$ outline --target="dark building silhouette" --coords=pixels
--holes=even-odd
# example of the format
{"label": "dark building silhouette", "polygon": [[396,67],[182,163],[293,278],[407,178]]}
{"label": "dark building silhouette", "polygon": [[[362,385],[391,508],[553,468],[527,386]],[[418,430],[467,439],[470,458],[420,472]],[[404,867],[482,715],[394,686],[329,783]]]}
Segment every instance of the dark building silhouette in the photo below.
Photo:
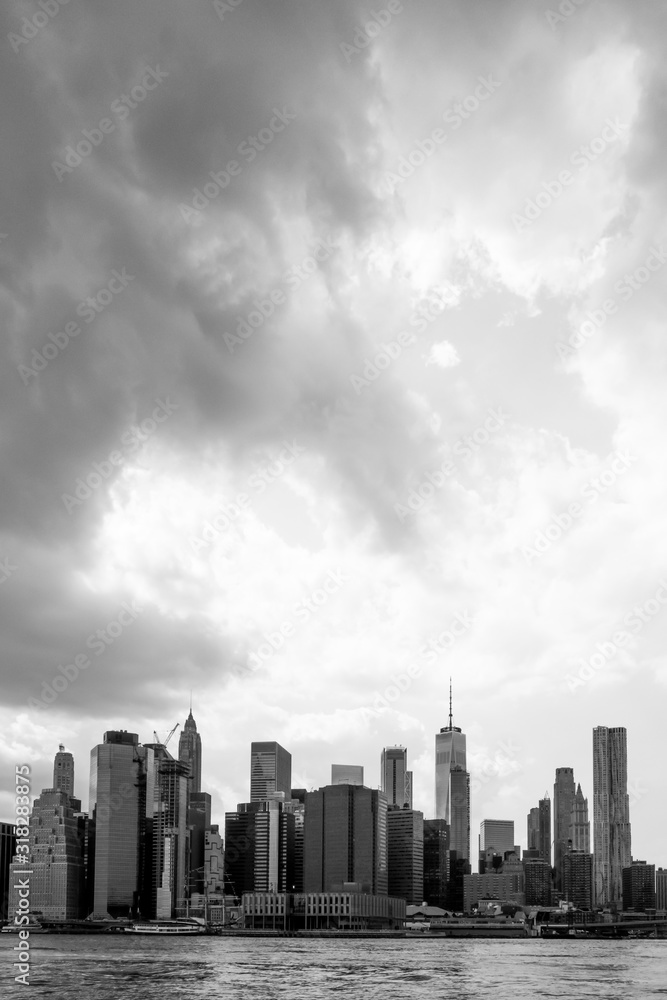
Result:
{"label": "dark building silhouette", "polygon": [[593,908],[594,901],[593,857],[590,853],[569,850],[562,858],[561,873],[562,871],[561,888],[558,894],[562,898],[570,902],[576,907],[582,910],[589,910]]}
{"label": "dark building silhouette", "polygon": [[523,863],[524,869],[524,881],[525,903],[529,906],[550,906],[552,901],[552,871],[550,865],[540,857],[526,859],[524,855]]}
{"label": "dark building silhouette", "polygon": [[424,850],[424,828],[423,813],[409,808],[390,808],[387,813],[387,846],[388,896],[404,899],[407,905],[419,905],[423,902],[424,883],[423,872]]}
{"label": "dark building silhouette", "polygon": [[338,784],[326,786],[306,794],[304,834],[304,892],[309,893],[336,891],[343,883],[358,883],[368,887],[363,890],[376,895],[386,895],[388,890],[387,853],[387,802],[384,793],[363,786]]}
{"label": "dark building silhouette", "polygon": [[[16,851],[16,838],[14,825],[0,821],[0,920],[8,920],[8,912],[10,877],[10,866]],[[13,913],[11,919],[13,920]]]}
{"label": "dark building silhouette", "polygon": [[424,894],[424,900],[428,905],[445,908],[447,904],[447,887],[449,876],[449,828],[445,820],[441,819],[424,820],[423,828],[424,832],[423,850]]}
{"label": "dark building silhouette", "polygon": [[623,909],[644,912],[648,909],[656,909],[656,890],[655,865],[649,865],[645,861],[633,860],[630,866],[624,867],[622,874],[623,896]]}

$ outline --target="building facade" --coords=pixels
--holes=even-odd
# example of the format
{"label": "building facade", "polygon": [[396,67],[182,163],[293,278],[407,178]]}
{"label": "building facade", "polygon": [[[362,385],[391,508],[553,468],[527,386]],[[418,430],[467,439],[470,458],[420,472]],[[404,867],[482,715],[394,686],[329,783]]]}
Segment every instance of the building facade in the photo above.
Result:
{"label": "building facade", "polygon": [[292,761],[291,754],[276,742],[251,742],[251,776],[250,801],[263,801],[276,792],[284,793],[285,800],[289,800],[291,793],[291,771]]}
{"label": "building facade", "polygon": [[388,807],[396,806],[400,808],[407,807],[412,809],[412,772],[408,771],[407,762],[407,748],[400,746],[384,747],[381,756],[381,789],[387,797]]}
{"label": "building facade", "polygon": [[667,869],[659,868],[656,871],[656,909],[663,913],[667,912]]}
{"label": "building facade", "polygon": [[91,828],[89,846],[90,867],[92,878],[93,916],[104,919],[130,916],[138,904],[140,851],[139,774],[138,735],[124,731],[109,731],[104,734],[104,742],[91,750],[89,801]]}
{"label": "building facade", "polygon": [[555,775],[553,809],[554,862],[555,874],[555,884],[556,890],[561,890],[563,874],[562,858],[570,850],[571,827],[575,796],[576,792],[573,769],[569,767],[561,767],[556,769]]}
{"label": "building facade", "polygon": [[501,872],[465,875],[463,879],[464,907],[465,912],[470,913],[477,905],[480,899],[493,899],[502,902],[512,902],[523,906],[525,902],[525,882],[523,870],[507,873]]}
{"label": "building facade", "polygon": [[514,820],[500,820],[486,819],[481,821],[479,840],[479,872],[484,873],[489,855],[497,855],[503,861],[506,852],[513,852],[515,844],[514,835]]}
{"label": "building facade", "polygon": [[226,890],[239,899],[246,892],[285,893],[294,881],[295,814],[288,804],[277,793],[274,798],[256,802],[238,804],[236,812],[225,813],[225,848],[224,865]]}
{"label": "building facade", "polygon": [[388,896],[404,899],[407,905],[419,905],[423,902],[424,890],[424,826],[423,813],[409,808],[389,808],[387,814]]}
{"label": "building facade", "polygon": [[600,726],[593,729],[594,832],[594,868],[596,905],[622,908],[623,868],[631,866],[631,829],[629,813],[629,797],[627,791],[627,730],[622,727],[611,728]]}
{"label": "building facade", "polygon": [[53,788],[64,792],[74,798],[74,762],[73,755],[69,752],[65,750],[64,746],[60,744],[58,753],[55,755],[53,773]]}
{"label": "building facade", "polygon": [[552,897],[552,874],[550,864],[541,858],[523,860],[524,877],[525,905],[547,907],[551,905]]}
{"label": "building facade", "polygon": [[85,877],[83,853],[78,821],[72,805],[72,797],[61,790],[44,789],[35,800],[29,822],[29,865],[13,862],[10,868],[9,912],[17,911],[19,900],[18,879],[29,878],[29,912],[40,921],[62,921],[82,918]]}
{"label": "building facade", "polygon": [[580,784],[578,783],[574,799],[571,826],[571,833],[572,849],[575,851],[581,851],[585,853],[590,853],[591,849],[590,836],[590,823],[588,813],[588,801],[583,795]]}
{"label": "building facade", "polygon": [[449,828],[446,822],[441,819],[424,820],[423,827],[423,858],[424,900],[431,906],[445,908],[447,900],[447,884],[449,880]]}
{"label": "building facade", "polygon": [[623,868],[622,876],[623,888],[623,909],[643,912],[647,910],[656,909],[656,891],[655,866],[639,860],[632,860],[631,865]]}
{"label": "building facade", "polygon": [[593,856],[589,853],[571,850],[562,857],[562,871],[561,888],[559,892],[560,898],[572,904],[577,908],[583,910],[591,910],[594,906],[594,876]]}
{"label": "building facade", "polygon": [[331,767],[331,784],[351,784],[364,785],[364,768],[360,765],[353,765],[333,764]]}
{"label": "building facade", "polygon": [[191,709],[179,738],[178,759],[189,765],[189,771],[191,779],[190,788],[191,793],[201,793],[201,773],[202,751],[201,739]]}
{"label": "building facade", "polygon": [[16,851],[16,840],[15,825],[0,821],[0,921],[8,920],[9,909],[10,867]]}
{"label": "building facade", "polygon": [[451,849],[456,850],[459,858],[470,859],[470,777],[467,771],[466,738],[461,729],[452,725],[452,718],[450,709],[450,724],[435,735],[435,787],[436,817],[447,822],[450,830],[450,841]]}
{"label": "building facade", "polygon": [[367,887],[368,892],[375,895],[386,895],[388,890],[387,851],[387,797],[380,791],[355,785],[329,785],[305,795],[304,846],[304,891],[308,893],[329,892],[332,886],[344,883],[360,883]]}

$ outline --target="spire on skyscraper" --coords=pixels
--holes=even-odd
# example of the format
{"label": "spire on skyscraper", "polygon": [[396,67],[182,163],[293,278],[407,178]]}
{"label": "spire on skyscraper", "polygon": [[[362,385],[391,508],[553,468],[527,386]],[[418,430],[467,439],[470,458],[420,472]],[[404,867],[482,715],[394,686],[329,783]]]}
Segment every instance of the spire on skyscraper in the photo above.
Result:
{"label": "spire on skyscraper", "polygon": [[453,717],[452,712],[452,679],[450,675],[450,681],[449,704],[449,727],[451,731],[453,722],[452,721]]}

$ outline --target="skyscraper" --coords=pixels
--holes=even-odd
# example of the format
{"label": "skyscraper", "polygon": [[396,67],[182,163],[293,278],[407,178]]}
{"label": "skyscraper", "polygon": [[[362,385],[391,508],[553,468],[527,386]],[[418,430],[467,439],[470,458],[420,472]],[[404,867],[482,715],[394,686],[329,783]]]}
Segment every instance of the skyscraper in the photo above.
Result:
{"label": "skyscraper", "polygon": [[546,791],[544,798],[539,800],[538,806],[531,809],[528,815],[527,827],[528,839],[528,850],[538,852],[540,858],[550,866],[551,862],[551,801]]}
{"label": "skyscraper", "polygon": [[424,890],[424,826],[423,813],[409,808],[394,808],[387,811],[387,847],[388,891],[389,896],[404,899],[408,905],[422,905]]}
{"label": "skyscraper", "polygon": [[569,767],[556,768],[554,790],[554,813],[553,820],[555,883],[556,890],[562,890],[562,858],[568,851],[570,847],[572,817],[575,798],[575,787],[573,773],[573,769]]}
{"label": "skyscraper", "polygon": [[291,791],[291,754],[276,742],[251,742],[251,769],[250,800],[254,802],[266,799],[275,792],[283,792],[286,801],[290,799]]}
{"label": "skyscraper", "polygon": [[45,920],[67,920],[80,918],[84,897],[84,873],[83,850],[71,797],[61,790],[44,789],[34,803],[29,823],[29,865],[12,863],[9,908],[12,913],[17,910],[19,899],[17,882],[22,873],[30,871],[29,894],[30,914]]}
{"label": "skyscraper", "polygon": [[596,905],[600,906],[611,905],[621,908],[623,887],[622,876],[623,868],[631,866],[631,830],[629,814],[629,799],[627,791],[627,730],[622,727],[611,728],[600,726],[593,729],[594,832],[595,888]]}
{"label": "skyscraper", "polygon": [[401,808],[405,805],[412,809],[412,773],[407,770],[407,748],[400,746],[384,747],[381,756],[381,790],[386,794],[389,808],[396,807]]}
{"label": "skyscraper", "polygon": [[647,910],[656,908],[655,866],[639,860],[633,860],[630,866],[624,867],[622,874],[623,890],[623,909],[643,912]]}
{"label": "skyscraper", "polygon": [[202,752],[200,736],[190,706],[190,711],[180,735],[179,739],[178,758],[189,765],[191,778],[190,792],[201,792],[201,758]]}
{"label": "skyscraper", "polygon": [[295,815],[290,802],[286,803],[277,795],[271,799],[237,804],[237,811],[225,813],[225,852],[224,856],[225,886],[239,898],[246,892],[286,892],[291,890],[294,882]]}
{"label": "skyscraper", "polygon": [[66,751],[63,745],[59,744],[59,750],[54,759],[53,780],[53,789],[60,790],[73,797],[74,795],[74,760],[72,754]]}
{"label": "skyscraper", "polygon": [[360,765],[352,765],[332,764],[331,769],[331,784],[353,784],[364,785],[364,768]]}
{"label": "skyscraper", "polygon": [[388,887],[387,856],[387,800],[383,792],[360,786],[339,784],[324,787],[306,794],[304,834],[304,891],[308,893],[331,892],[344,883],[359,883],[366,887],[363,891],[377,895],[387,895]]}
{"label": "skyscraper", "polygon": [[435,785],[436,817],[446,821],[450,830],[450,849],[456,852],[459,860],[470,861],[470,777],[467,771],[466,748],[466,738],[461,729],[452,725],[452,694],[450,681],[450,702],[449,725],[443,728],[435,735]]}
{"label": "skyscraper", "polygon": [[502,863],[506,852],[513,852],[515,843],[514,834],[514,820],[500,820],[486,819],[481,821],[479,841],[479,872],[483,874],[486,869],[487,860],[491,854],[497,855]]}
{"label": "skyscraper", "polygon": [[574,799],[571,826],[571,832],[572,850],[581,852],[590,853],[590,824],[588,816],[588,801],[583,795],[580,784],[578,784]]}
{"label": "skyscraper", "polygon": [[449,879],[449,828],[446,822],[441,819],[424,820],[423,870],[424,874],[424,899],[429,905],[445,908],[447,903],[447,887]]}
{"label": "skyscraper", "polygon": [[190,846],[189,859],[189,893],[204,893],[206,881],[205,872],[205,856],[206,834],[211,824],[211,797],[209,793],[203,792],[191,792],[189,796],[188,815],[189,839]]}
{"label": "skyscraper", "polygon": [[576,907],[583,910],[590,910],[593,906],[593,857],[589,852],[571,850],[564,854],[561,859],[562,883],[560,894],[562,898],[570,902]]}
{"label": "skyscraper", "polygon": [[91,750],[89,805],[91,820],[91,836],[89,847],[94,874],[93,915],[100,918],[129,916],[137,904],[139,888],[139,774],[138,735],[124,731],[109,731],[104,734],[104,742]]}

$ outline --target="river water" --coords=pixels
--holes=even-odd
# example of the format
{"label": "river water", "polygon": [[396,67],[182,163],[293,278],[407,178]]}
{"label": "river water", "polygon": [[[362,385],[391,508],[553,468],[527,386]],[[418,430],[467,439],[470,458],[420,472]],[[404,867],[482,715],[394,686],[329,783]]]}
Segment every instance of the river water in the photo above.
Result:
{"label": "river water", "polygon": [[576,1000],[592,997],[608,1000],[646,1000],[653,997],[667,998],[667,940],[415,940],[248,938],[149,939],[120,935],[31,935],[30,988],[14,983],[12,948],[18,943],[15,935],[1,935],[0,940],[0,997],[48,997],[54,1000],[195,1000],[217,998],[244,1000],[306,1000],[330,996],[363,1000],[403,1000],[439,998],[513,1000],[560,997]]}

